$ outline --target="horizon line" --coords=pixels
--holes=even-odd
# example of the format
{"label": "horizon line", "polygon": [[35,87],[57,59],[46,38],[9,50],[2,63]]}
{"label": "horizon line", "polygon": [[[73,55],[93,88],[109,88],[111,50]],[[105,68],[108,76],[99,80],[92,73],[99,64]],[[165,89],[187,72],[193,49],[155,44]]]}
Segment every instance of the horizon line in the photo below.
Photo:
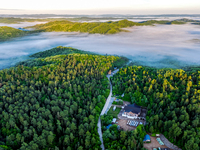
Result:
{"label": "horizon line", "polygon": [[[91,15],[121,15],[126,16],[124,15],[141,16],[136,14],[123,14],[115,13],[111,14],[113,13],[103,14],[105,13],[99,14],[68,14],[70,13],[63,14],[49,13],[38,13],[34,14],[36,13],[29,14],[25,14],[21,13],[23,14],[0,14],[1,15],[77,15],[75,16],[82,15],[88,15],[86,16]],[[168,14],[166,13],[163,13],[159,14],[141,14],[141,15],[142,16],[149,15],[200,15],[200,13],[190,13],[192,14],[186,13],[176,13],[178,14],[174,13],[170,13]]]}

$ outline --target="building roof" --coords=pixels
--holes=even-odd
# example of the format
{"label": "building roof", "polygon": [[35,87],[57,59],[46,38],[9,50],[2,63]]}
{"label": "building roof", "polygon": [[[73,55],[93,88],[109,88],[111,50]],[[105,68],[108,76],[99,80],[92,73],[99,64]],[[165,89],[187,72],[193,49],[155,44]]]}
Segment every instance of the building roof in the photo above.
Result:
{"label": "building roof", "polygon": [[106,128],[107,129],[109,129],[112,125],[113,124],[109,124]]}
{"label": "building roof", "polygon": [[147,140],[151,141],[150,136],[147,134],[146,134],[143,141],[149,141]]}
{"label": "building roof", "polygon": [[126,112],[130,112],[135,113],[137,114],[141,112],[141,107],[137,105],[134,103],[135,104],[131,104],[124,107],[124,111]]}

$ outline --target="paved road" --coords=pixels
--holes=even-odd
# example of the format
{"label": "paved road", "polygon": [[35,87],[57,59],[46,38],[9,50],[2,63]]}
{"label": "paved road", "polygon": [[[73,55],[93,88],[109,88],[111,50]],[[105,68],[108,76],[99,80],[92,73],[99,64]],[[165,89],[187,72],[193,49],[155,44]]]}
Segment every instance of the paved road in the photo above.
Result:
{"label": "paved road", "polygon": [[176,150],[183,150],[177,147],[177,146],[172,143],[166,138],[165,137],[163,134],[160,134],[160,138],[163,143],[168,147],[171,149]]}
{"label": "paved road", "polygon": [[105,149],[103,142],[102,134],[101,125],[101,121],[99,116],[97,127],[98,125],[98,133],[100,138],[101,144],[101,146],[102,150],[106,150]]}
{"label": "paved road", "polygon": [[[110,93],[107,99],[103,109],[100,115],[100,116],[105,114],[105,112],[106,114],[108,110],[110,106],[111,106],[114,99],[111,98],[112,94],[112,85],[110,80],[110,76],[111,77],[119,71],[119,69],[118,69],[114,71],[113,71],[111,75],[107,75],[107,77],[110,83]],[[102,150],[105,150],[104,143],[103,145],[103,140],[101,128],[101,121],[99,116],[97,127],[98,125],[98,133],[100,138],[101,144],[101,146]],[[130,60],[127,64],[127,65],[131,63],[131,62]]]}
{"label": "paved road", "polygon": [[[107,75],[107,77],[110,83],[110,93],[107,99],[103,109],[100,115],[101,116],[105,114],[106,112],[107,114],[108,109],[112,104],[111,98],[112,94],[112,85],[110,80],[110,76],[111,77],[120,70],[118,68],[117,70],[113,71],[111,75]],[[103,142],[102,134],[101,127],[101,121],[99,116],[97,127],[98,125],[98,131],[101,143],[102,143],[101,146],[102,150],[106,150],[105,149]]]}

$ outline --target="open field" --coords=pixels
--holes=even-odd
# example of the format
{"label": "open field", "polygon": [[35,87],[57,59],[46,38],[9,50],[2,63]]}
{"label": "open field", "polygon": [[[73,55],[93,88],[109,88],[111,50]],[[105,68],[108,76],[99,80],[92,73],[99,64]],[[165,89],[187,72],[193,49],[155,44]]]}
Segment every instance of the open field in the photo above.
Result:
{"label": "open field", "polygon": [[114,118],[118,118],[118,115],[121,110],[122,109],[118,107],[117,106],[115,111],[113,111],[113,105],[109,110],[107,114],[108,115],[110,115],[114,117]]}

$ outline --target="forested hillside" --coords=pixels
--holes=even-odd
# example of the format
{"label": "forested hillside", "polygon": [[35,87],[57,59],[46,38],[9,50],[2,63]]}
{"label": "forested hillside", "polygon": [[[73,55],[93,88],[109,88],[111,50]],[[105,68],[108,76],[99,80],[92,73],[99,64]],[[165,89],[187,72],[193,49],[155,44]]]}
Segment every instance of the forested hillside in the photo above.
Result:
{"label": "forested hillside", "polygon": [[30,56],[30,57],[37,58],[44,58],[46,57],[58,55],[69,54],[77,53],[82,54],[94,54],[94,53],[86,51],[82,51],[71,47],[67,47],[59,46],[58,47],[50,49],[51,50],[48,50],[36,53]]}
{"label": "forested hillside", "polygon": [[116,22],[111,21],[107,22],[99,22],[85,23],[65,21],[57,21],[49,22],[45,24],[39,24],[32,27],[36,29],[36,30],[49,32],[54,31],[58,32],[62,31],[67,32],[87,32],[92,34],[96,33],[103,34],[113,34],[117,33],[121,31],[127,31],[121,28],[125,28],[133,26],[154,25],[152,24],[182,24],[185,22],[171,21],[157,21],[153,20],[144,22],[142,23],[134,22],[126,20],[121,20],[119,21],[114,21]]}
{"label": "forested hillside", "polygon": [[100,112],[104,105],[106,97],[109,95],[109,83],[105,75],[109,69],[113,67],[113,63],[121,59],[120,57],[82,54],[81,54],[71,54],[67,55],[59,55],[43,58],[37,58],[36,60],[40,59],[41,62],[45,62],[42,67],[41,65],[30,67],[28,63],[26,67],[21,65],[8,69],[0,70],[0,146],[9,149],[33,150],[54,148],[52,149],[65,149],[69,150],[78,149],[78,150],[89,149],[95,150],[100,149],[100,142],[97,130],[97,123]]}
{"label": "forested hillside", "polygon": [[138,66],[132,66],[123,68],[112,78],[111,78],[113,86],[113,94],[120,94],[125,93],[124,99],[137,104],[141,106],[146,106],[148,110],[147,117],[146,116],[147,121],[146,130],[152,133],[159,132],[163,133],[170,141],[174,143],[178,146],[185,150],[198,150],[200,142],[200,72],[196,69],[190,71],[186,71],[179,69],[175,70],[171,69],[157,69]]}
{"label": "forested hillside", "polygon": [[25,31],[21,31],[21,30],[10,27],[5,26],[1,26],[0,29],[0,42],[3,41],[16,37],[22,36],[26,34],[26,32]]}
{"label": "forested hillside", "polygon": [[33,26],[36,30],[40,30],[49,32],[53,31],[60,32],[58,31],[71,32],[85,32],[92,33],[109,34],[113,34],[122,31],[122,29],[120,28],[127,27],[137,25],[139,25],[139,23],[137,23],[130,21],[126,20],[122,20],[117,22],[111,22],[113,21],[103,23],[99,22],[87,23],[74,22],[66,21],[57,21],[51,22],[44,24],[40,24]]}

